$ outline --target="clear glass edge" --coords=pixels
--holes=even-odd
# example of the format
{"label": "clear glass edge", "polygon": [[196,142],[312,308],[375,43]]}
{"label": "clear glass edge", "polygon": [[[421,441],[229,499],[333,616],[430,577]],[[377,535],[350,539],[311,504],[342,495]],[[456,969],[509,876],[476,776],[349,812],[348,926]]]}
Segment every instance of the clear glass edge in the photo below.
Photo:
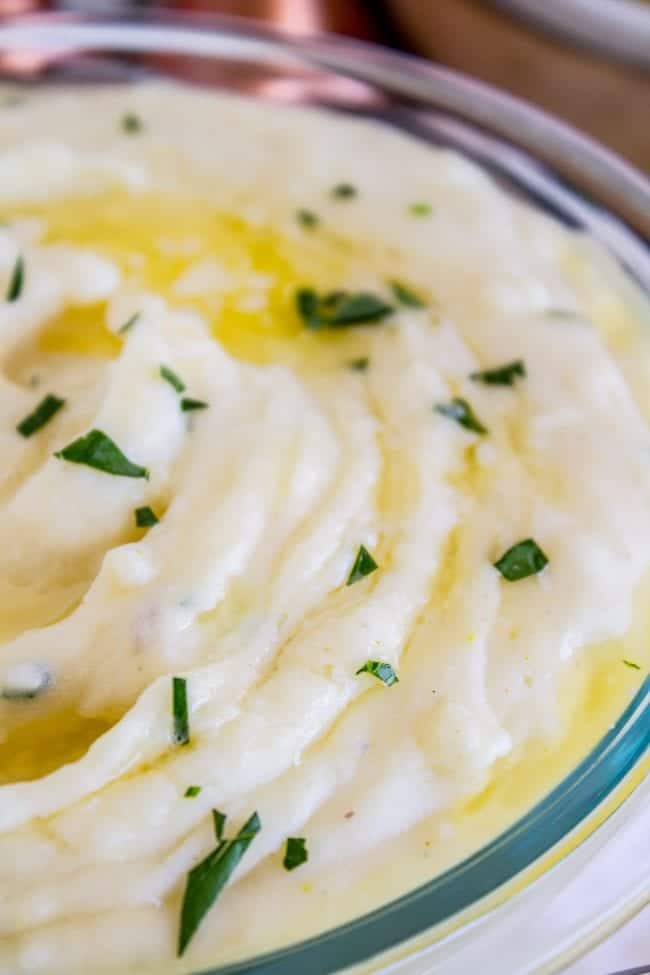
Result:
{"label": "clear glass edge", "polygon": [[[318,38],[300,42],[268,27],[236,19],[151,12],[142,16],[111,17],[56,14],[16,19],[0,26],[0,52],[21,47],[76,52],[81,48],[128,51],[163,50],[206,56],[277,58],[335,71],[462,116],[535,154],[529,161],[535,168],[540,140],[546,136],[559,154],[580,161],[597,196],[613,193],[613,215],[600,199],[588,199],[561,178],[555,182],[561,196],[578,192],[583,218],[590,213],[608,230],[608,246],[648,289],[650,283],[648,252],[644,237],[650,238],[650,183],[628,164],[560,121],[488,86],[409,56],[395,54],[374,46],[337,38]],[[563,843],[618,790],[650,750],[650,677],[646,677],[641,687],[617,722],[579,766],[523,817],[480,850],[426,884],[353,921],[309,939],[250,959],[199,971],[198,975],[332,975],[376,958],[425,935],[435,942],[437,929],[452,917],[462,922],[467,911],[479,916],[482,901],[488,901]],[[595,943],[592,939],[535,970],[549,973]],[[642,225],[630,229],[616,211],[640,213]],[[609,813],[616,816],[625,794]],[[523,130],[516,132],[520,121],[527,120]]]}
{"label": "clear glass edge", "polygon": [[494,4],[529,23],[547,30],[564,40],[569,39],[595,52],[647,69],[650,65],[650,11],[642,0],[617,0],[616,5],[607,0],[564,0],[542,3],[537,0],[490,0]]}
{"label": "clear glass edge", "polygon": [[[201,971],[197,975],[290,975],[307,972],[311,975],[330,975],[374,958],[427,932],[435,938],[434,928],[472,908],[476,908],[482,899],[495,897],[511,881],[567,840],[618,788],[650,749],[650,677],[646,677],[640,689],[614,726],[577,768],[516,823],[474,854],[420,887],[362,917],[300,943],[248,960]],[[608,815],[615,815],[618,805]],[[588,835],[597,831],[599,824]]]}

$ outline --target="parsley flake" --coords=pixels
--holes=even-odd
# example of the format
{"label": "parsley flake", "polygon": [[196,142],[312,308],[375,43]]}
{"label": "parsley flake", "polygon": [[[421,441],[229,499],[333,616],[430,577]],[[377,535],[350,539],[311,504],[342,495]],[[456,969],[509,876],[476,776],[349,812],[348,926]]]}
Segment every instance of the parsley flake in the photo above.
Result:
{"label": "parsley flake", "polygon": [[393,312],[394,308],[378,296],[365,292],[350,293],[343,291],[336,291],[320,296],[312,289],[304,288],[296,293],[296,308],[306,327],[312,330],[327,328],[338,328],[364,324],[378,323]]}
{"label": "parsley flake", "polygon": [[376,570],[378,566],[373,557],[362,544],[359,549],[353,565],[346,583],[349,586],[359,581]]}
{"label": "parsley flake", "polygon": [[408,211],[412,216],[421,217],[425,217],[431,215],[432,211],[432,207],[430,203],[424,202],[416,202],[409,205]]}
{"label": "parsley flake", "polygon": [[144,127],[143,123],[139,116],[132,112],[128,112],[122,117],[121,124],[123,131],[128,134],[135,134],[140,132]]}
{"label": "parsley flake", "polygon": [[487,434],[488,430],[478,419],[467,401],[458,397],[454,397],[449,404],[438,404],[433,408],[439,414],[453,420],[466,429],[481,434]]}
{"label": "parsley flake", "polygon": [[545,568],[549,560],[545,554],[533,539],[526,539],[516,544],[506,551],[503,555],[494,565],[504,578],[509,581],[517,581],[539,573]]}
{"label": "parsley flake", "polygon": [[187,745],[190,740],[189,720],[187,694],[187,682],[185,678],[173,676],[172,681],[172,701],[173,723],[173,742],[177,745]]}
{"label": "parsley flake", "polygon": [[502,366],[486,370],[471,373],[469,378],[474,381],[483,383],[487,385],[496,385],[513,386],[517,378],[525,378],[527,374],[523,360],[516,360]]}
{"label": "parsley flake", "polygon": [[135,312],[118,330],[118,334],[126,334],[137,322],[140,317],[141,312]]}
{"label": "parsley flake", "polygon": [[218,898],[251,843],[262,827],[257,812],[253,814],[232,840],[220,840],[216,848],[203,860],[188,873],[183,899],[177,951],[179,957],[183,954],[206,914]]}
{"label": "parsley flake", "polygon": [[392,291],[397,301],[404,306],[415,308],[422,308],[426,307],[425,302],[409,288],[397,281],[390,282]]}
{"label": "parsley flake", "polygon": [[332,187],[331,194],[335,199],[342,200],[347,200],[356,197],[358,192],[356,187],[352,184],[346,182],[342,182]]}
{"label": "parsley flake", "polygon": [[370,364],[370,360],[369,357],[358,357],[360,358],[353,359],[348,362],[348,367],[353,370],[359,372],[366,372]]}
{"label": "parsley flake", "polygon": [[29,414],[17,425],[16,429],[23,437],[28,438],[47,424],[54,416],[65,404],[65,400],[61,399],[53,394],[48,394],[41,401],[35,409]]}
{"label": "parsley flake", "polygon": [[190,785],[186,790],[184,794],[184,798],[194,798],[198,796],[202,790],[202,787],[198,785]]}
{"label": "parsley flake", "polygon": [[305,838],[289,837],[287,839],[283,865],[287,871],[291,871],[308,861],[309,857]]}
{"label": "parsley flake", "polygon": [[160,521],[152,509],[148,506],[137,507],[134,512],[135,518],[136,526],[140,528],[152,527]]}
{"label": "parsley flake", "polygon": [[170,368],[164,365],[160,365],[160,376],[170,384],[178,394],[185,391],[186,387],[184,383],[177,374],[173,372]]}
{"label": "parsley flake", "polygon": [[200,400],[189,397],[183,397],[180,404],[182,412],[189,412],[208,408],[208,403]]}
{"label": "parsley flake", "polygon": [[635,662],[631,661],[627,659],[623,659],[623,664],[629,668],[640,671],[641,670],[641,666]]}
{"label": "parsley flake", "polygon": [[380,680],[385,686],[389,687],[399,682],[399,678],[391,665],[386,662],[374,660],[368,660],[363,666],[356,671],[356,675],[366,673]]}
{"label": "parsley flake", "polygon": [[307,229],[312,229],[318,225],[319,221],[317,214],[310,210],[302,208],[296,212],[296,219],[301,226]]}
{"label": "parsley flake", "polygon": [[8,286],[6,296],[6,301],[12,303],[18,299],[23,291],[25,275],[25,268],[23,256],[21,254],[16,260]]}
{"label": "parsley flake", "polygon": [[149,479],[149,471],[145,468],[131,462],[108,436],[100,430],[94,429],[84,436],[79,438],[61,450],[55,453],[55,457],[74,463],[87,466],[112,475],[139,478]]}
{"label": "parsley flake", "polygon": [[216,838],[220,843],[223,839],[223,834],[227,817],[225,814],[215,809],[212,810],[213,824]]}

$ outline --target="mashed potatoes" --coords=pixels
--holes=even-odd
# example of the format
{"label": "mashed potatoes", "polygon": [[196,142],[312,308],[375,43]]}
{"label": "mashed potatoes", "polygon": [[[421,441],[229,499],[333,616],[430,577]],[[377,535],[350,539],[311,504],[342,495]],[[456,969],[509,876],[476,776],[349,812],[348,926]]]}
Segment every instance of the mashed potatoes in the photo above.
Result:
{"label": "mashed potatoes", "polygon": [[[635,290],[594,246],[503,194],[468,161],[418,144],[379,125],[151,84],[136,91],[77,91],[35,96],[0,113],[0,196],[6,221],[0,230],[0,428],[3,462],[0,480],[0,971],[2,975],[132,971],[183,972],[266,948],[348,918],[419,881],[477,844],[482,833],[476,797],[507,775],[528,805],[606,727],[647,667],[645,625],[633,605],[650,560],[650,353],[640,325],[649,312]],[[597,673],[609,690],[590,711]]]}

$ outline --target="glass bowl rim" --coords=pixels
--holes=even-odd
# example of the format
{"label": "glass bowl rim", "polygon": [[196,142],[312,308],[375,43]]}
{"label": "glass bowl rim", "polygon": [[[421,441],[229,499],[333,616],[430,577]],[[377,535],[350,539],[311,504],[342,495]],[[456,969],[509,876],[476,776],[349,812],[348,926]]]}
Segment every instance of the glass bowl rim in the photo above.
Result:
{"label": "glass bowl rim", "polygon": [[642,0],[620,0],[614,5],[608,0],[547,0],[542,5],[536,0],[489,0],[492,4],[501,8],[529,25],[538,26],[561,39],[572,41],[601,55],[644,68],[650,68],[650,11]]}
{"label": "glass bowl rim", "polygon": [[[145,14],[48,14],[15,18],[0,26],[0,52],[20,47],[75,52],[88,49],[115,52],[156,50],[163,37],[170,42],[163,50],[210,57],[221,53],[209,43],[218,39],[246,54],[284,58],[387,88],[395,94],[420,99],[459,114],[474,127],[484,126],[524,149],[532,165],[538,162],[543,140],[548,154],[580,162],[582,177],[588,169],[591,207],[614,221],[615,239],[625,252],[625,261],[650,292],[650,254],[643,238],[650,238],[650,183],[634,168],[597,143],[539,109],[483,83],[416,58],[369,44],[331,36],[298,38],[261,24],[237,18],[148,10]],[[481,849],[423,885],[358,918],[303,941],[245,960],[202,971],[201,975],[322,975],[331,975],[370,960],[431,931],[452,918],[460,918],[556,849],[628,780],[650,749],[650,679],[648,675],[620,718],[580,764],[526,814]],[[641,217],[632,232],[620,215]]]}

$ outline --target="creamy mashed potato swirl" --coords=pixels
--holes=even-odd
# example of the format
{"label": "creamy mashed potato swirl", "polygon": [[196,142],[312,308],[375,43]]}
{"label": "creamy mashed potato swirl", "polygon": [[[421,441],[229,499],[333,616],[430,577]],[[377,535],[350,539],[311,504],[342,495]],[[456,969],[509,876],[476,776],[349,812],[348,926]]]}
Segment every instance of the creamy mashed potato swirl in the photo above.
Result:
{"label": "creamy mashed potato swirl", "polygon": [[[650,561],[650,461],[647,308],[632,286],[594,246],[508,197],[472,164],[373,124],[154,84],[137,91],[71,92],[34,96],[0,116],[0,198],[7,213],[0,244],[0,439],[0,637],[0,973],[183,971],[253,951],[333,922],[372,903],[366,883],[374,867],[421,881],[434,870],[427,850],[453,841],[456,811],[535,747],[560,752],[596,664],[616,670],[627,694],[647,666],[633,642],[634,598]],[[188,873],[215,845],[210,811],[224,812],[228,837],[256,810],[262,827],[181,960],[175,960],[181,903]],[[371,295],[391,310],[372,323],[310,329],[294,303],[299,288]],[[65,447],[96,429],[148,476],[122,476],[66,459]],[[548,558],[544,570],[510,581],[493,564],[515,544],[530,538]],[[186,681],[189,744],[174,741],[172,677]],[[49,394],[65,402],[28,437],[16,429]],[[288,838],[305,838],[308,860],[290,872],[282,865]],[[361,545],[377,568],[347,585]],[[489,381],[484,372],[515,363],[507,381]],[[136,525],[135,510],[150,509],[155,524]]]}

